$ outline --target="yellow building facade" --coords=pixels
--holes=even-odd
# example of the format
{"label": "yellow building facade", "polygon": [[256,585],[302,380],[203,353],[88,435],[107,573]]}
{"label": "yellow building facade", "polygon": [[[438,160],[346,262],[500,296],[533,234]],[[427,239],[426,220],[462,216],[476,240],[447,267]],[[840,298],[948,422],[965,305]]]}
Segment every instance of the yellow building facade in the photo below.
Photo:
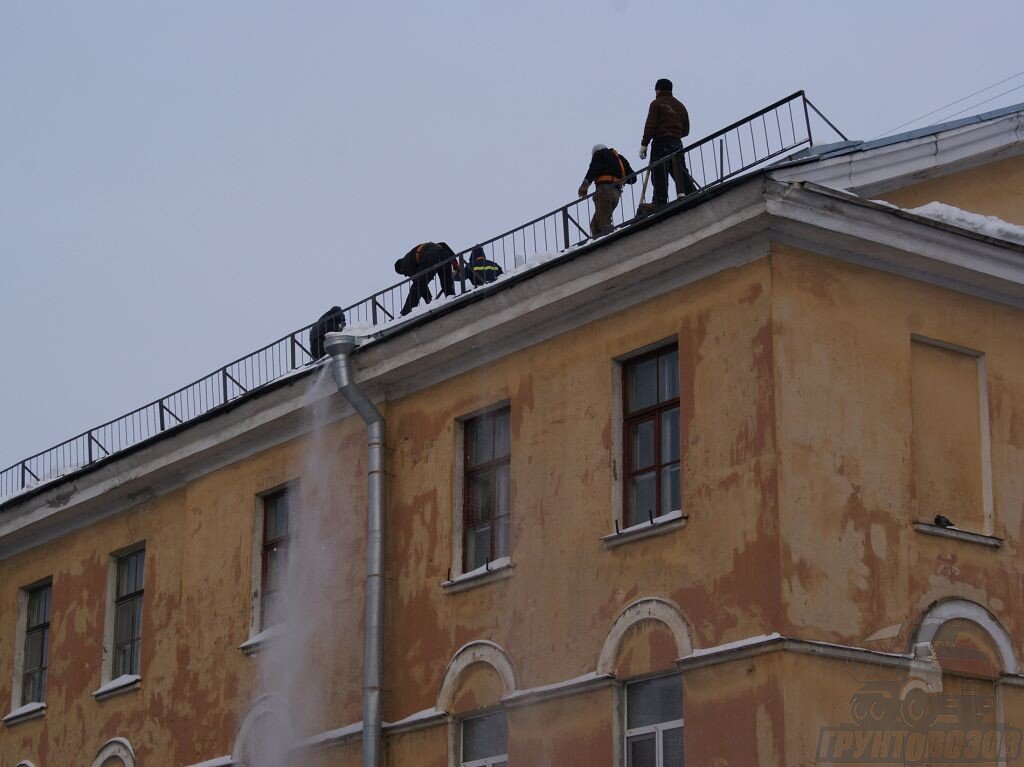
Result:
{"label": "yellow building facade", "polygon": [[[1018,763],[1024,722],[1024,569],[1020,555],[1024,511],[1024,245],[987,228],[907,211],[935,201],[1024,228],[1024,112],[1006,112],[884,142],[818,149],[585,247],[477,300],[374,337],[352,354],[356,380],[384,416],[386,488],[382,678],[383,763],[390,767],[466,765],[748,765]],[[366,427],[321,366],[253,392],[225,410],[91,469],[0,504],[0,701],[11,705],[0,731],[0,765],[40,767],[180,767],[264,764],[284,738],[294,765],[359,765],[363,732],[364,591],[368,468]]]}

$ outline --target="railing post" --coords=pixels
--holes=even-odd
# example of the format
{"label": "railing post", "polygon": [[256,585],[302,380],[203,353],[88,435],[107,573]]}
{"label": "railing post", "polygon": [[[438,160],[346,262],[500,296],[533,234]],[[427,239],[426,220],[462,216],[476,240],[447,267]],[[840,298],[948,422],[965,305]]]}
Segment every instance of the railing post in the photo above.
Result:
{"label": "railing post", "polygon": [[22,461],[20,465],[21,469],[20,476],[20,480],[21,484],[19,489],[24,489],[26,485],[26,468],[25,461]]}
{"label": "railing post", "polygon": [[295,349],[296,343],[294,334],[289,335],[289,342],[290,366],[293,371],[296,367],[296,353]]}
{"label": "railing post", "polygon": [[375,328],[378,323],[378,313],[376,295],[371,298],[371,312],[372,324]]}
{"label": "railing post", "polygon": [[813,146],[813,140],[809,116],[808,103],[806,96],[802,94],[801,98],[803,106],[808,137],[809,146]]}
{"label": "railing post", "polygon": [[165,430],[165,421],[163,401],[161,399],[158,403],[158,409],[159,423],[160,431]]}
{"label": "railing post", "polygon": [[222,404],[226,404],[228,401],[228,384],[227,371],[225,367],[221,369],[222,394],[223,398],[222,400]]}
{"label": "railing post", "polygon": [[567,249],[570,243],[569,238],[569,221],[568,206],[566,206],[561,209],[562,214],[563,236],[563,249]]}
{"label": "railing post", "polygon": [[86,433],[87,455],[89,464],[93,463],[93,451],[91,435],[91,431]]}
{"label": "railing post", "polygon": [[724,177],[724,139],[720,139],[719,144],[719,176],[718,181],[721,182]]}

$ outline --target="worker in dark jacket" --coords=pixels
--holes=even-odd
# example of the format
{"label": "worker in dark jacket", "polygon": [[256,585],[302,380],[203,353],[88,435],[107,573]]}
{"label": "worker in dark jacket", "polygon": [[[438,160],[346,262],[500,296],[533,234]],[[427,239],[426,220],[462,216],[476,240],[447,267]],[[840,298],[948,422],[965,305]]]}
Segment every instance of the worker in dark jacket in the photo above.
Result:
{"label": "worker in dark jacket", "polygon": [[663,78],[657,81],[655,88],[655,99],[651,102],[645,126],[639,155],[642,160],[647,158],[648,143],[651,145],[651,164],[675,153],[680,153],[670,161],[651,169],[655,207],[667,203],[668,184],[667,175],[671,167],[678,197],[695,192],[697,188],[685,165],[682,138],[688,136],[690,128],[688,113],[685,106],[672,95],[673,84],[670,80]]}
{"label": "worker in dark jacket", "polygon": [[596,188],[594,199],[595,210],[591,222],[591,236],[595,238],[613,231],[612,216],[621,196],[623,183],[633,184],[637,179],[627,160],[615,150],[598,143],[592,149],[592,159],[584,179],[579,188],[578,193],[580,197],[586,196],[590,183],[594,183]]}
{"label": "worker in dark jacket", "polygon": [[334,306],[326,312],[314,323],[309,332],[309,347],[312,361],[318,360],[326,353],[323,345],[324,337],[327,333],[340,331],[346,326],[345,316],[340,307]]}
{"label": "worker in dark jacket", "polygon": [[434,276],[438,277],[445,296],[455,296],[453,275],[456,267],[456,255],[445,242],[438,243],[426,242],[414,247],[402,258],[395,261],[395,271],[401,275],[412,278],[408,296],[400,313],[402,317],[409,313],[418,305],[421,298],[428,304],[431,300],[430,283]]}
{"label": "worker in dark jacket", "polygon": [[491,283],[503,274],[502,267],[495,262],[486,259],[482,246],[477,245],[472,250],[466,271],[469,280],[475,286]]}

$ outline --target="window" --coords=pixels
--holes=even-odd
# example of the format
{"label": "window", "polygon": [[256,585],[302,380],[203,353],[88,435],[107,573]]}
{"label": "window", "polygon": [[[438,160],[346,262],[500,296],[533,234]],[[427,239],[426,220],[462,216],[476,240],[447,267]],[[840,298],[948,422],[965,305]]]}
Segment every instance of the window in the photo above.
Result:
{"label": "window", "polygon": [[623,366],[624,422],[624,525],[629,527],[681,509],[679,378],[678,349],[673,346],[630,360]]}
{"label": "window", "polygon": [[507,767],[508,762],[507,749],[507,718],[504,712],[463,720],[461,727],[461,744],[460,767]]}
{"label": "window", "polygon": [[678,767],[683,764],[683,710],[681,677],[677,674],[629,684],[626,689],[626,767]]}
{"label": "window", "polygon": [[464,421],[463,551],[463,572],[468,572],[509,554],[510,444],[510,409],[506,407]]}
{"label": "window", "polygon": [[261,630],[283,622],[285,615],[285,581],[287,570],[288,545],[290,533],[290,494],[286,489],[263,496],[263,518],[261,572]]}
{"label": "window", "polygon": [[20,704],[40,703],[44,701],[48,659],[48,651],[50,636],[51,584],[45,584],[29,590],[27,602],[27,619],[25,636],[23,670]]}
{"label": "window", "polygon": [[136,763],[135,754],[131,745],[125,738],[119,737],[109,741],[102,747],[92,763],[92,767],[135,767]]}
{"label": "window", "polygon": [[113,679],[124,675],[140,675],[140,656],[145,553],[143,548],[117,558],[114,612],[114,636]]}

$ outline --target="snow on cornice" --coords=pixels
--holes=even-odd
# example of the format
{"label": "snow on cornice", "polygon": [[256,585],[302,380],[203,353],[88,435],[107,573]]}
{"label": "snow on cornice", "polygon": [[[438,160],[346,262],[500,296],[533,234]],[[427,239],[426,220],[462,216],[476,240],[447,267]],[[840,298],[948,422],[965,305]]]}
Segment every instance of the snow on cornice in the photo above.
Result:
{"label": "snow on cornice", "polygon": [[988,216],[967,211],[941,202],[934,201],[916,208],[906,209],[906,212],[935,220],[965,229],[970,230],[989,237],[1024,244],[1024,226],[1013,224],[994,216]]}

